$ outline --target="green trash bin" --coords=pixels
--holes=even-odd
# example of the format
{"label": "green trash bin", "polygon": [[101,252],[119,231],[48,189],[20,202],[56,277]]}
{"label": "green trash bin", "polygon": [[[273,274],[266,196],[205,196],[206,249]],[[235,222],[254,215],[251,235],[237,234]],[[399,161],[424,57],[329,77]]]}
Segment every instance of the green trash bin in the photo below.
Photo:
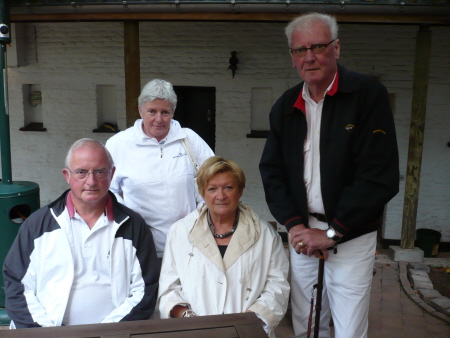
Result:
{"label": "green trash bin", "polygon": [[416,246],[424,251],[424,257],[436,257],[439,249],[439,245],[441,237],[441,232],[431,229],[426,229],[416,229]]}
{"label": "green trash bin", "polygon": [[[16,181],[12,184],[4,184],[0,181],[0,266],[3,271],[3,264],[7,254],[18,232],[20,226],[29,215],[40,208],[39,186],[37,183],[24,181]],[[5,295],[3,274],[1,271],[0,276],[0,325],[8,325],[10,321],[5,310]]]}

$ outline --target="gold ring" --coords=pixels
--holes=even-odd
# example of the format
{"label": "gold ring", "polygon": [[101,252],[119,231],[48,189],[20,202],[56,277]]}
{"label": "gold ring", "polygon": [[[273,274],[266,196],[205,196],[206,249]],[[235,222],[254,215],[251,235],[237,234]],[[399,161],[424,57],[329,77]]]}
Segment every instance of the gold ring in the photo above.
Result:
{"label": "gold ring", "polygon": [[304,246],[303,242],[301,240],[299,243],[298,241],[299,248],[303,248]]}

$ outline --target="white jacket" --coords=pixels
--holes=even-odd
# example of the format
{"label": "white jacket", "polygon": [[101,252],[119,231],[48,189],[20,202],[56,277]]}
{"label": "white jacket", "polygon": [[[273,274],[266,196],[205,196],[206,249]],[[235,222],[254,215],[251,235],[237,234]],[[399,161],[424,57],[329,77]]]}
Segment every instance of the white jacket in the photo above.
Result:
{"label": "white jacket", "polygon": [[196,199],[197,189],[194,178],[194,167],[180,140],[187,137],[200,166],[208,158],[214,155],[209,146],[193,131],[187,128],[183,129],[177,121],[172,120],[166,143],[161,147],[155,138],[151,138],[144,133],[142,127],[142,119],[137,119],[134,126],[112,137],[107,141],[106,146],[113,158],[116,169],[110,188],[120,200],[119,194],[123,192],[123,203],[130,208],[140,214],[151,228],[158,256],[162,257],[169,227],[178,220],[192,212],[196,207]]}
{"label": "white jacket", "polygon": [[[5,260],[3,270],[5,281],[6,308],[11,319],[11,328],[22,328],[44,326],[61,326],[74,279],[73,237],[70,228],[70,217],[66,207],[67,190],[60,198],[30,215],[20,228],[17,236]],[[112,194],[114,222],[110,226],[114,228],[111,248],[108,253],[111,275],[111,299],[115,309],[103,319],[102,323],[148,319],[152,315],[156,302],[159,270],[154,246],[147,243],[152,240],[151,233],[141,217],[116,201]]]}
{"label": "white jacket", "polygon": [[159,284],[159,308],[162,318],[170,318],[170,311],[175,305],[186,303],[199,315],[212,315],[245,312],[249,310],[255,312],[265,323],[265,329],[273,337],[273,331],[285,314],[287,307],[290,287],[287,280],[288,270],[288,260],[280,237],[270,224],[259,219],[252,209],[240,204],[239,224],[229,244],[223,259],[206,220],[206,206],[202,206],[183,219],[174,224],[170,229],[164,254]]}

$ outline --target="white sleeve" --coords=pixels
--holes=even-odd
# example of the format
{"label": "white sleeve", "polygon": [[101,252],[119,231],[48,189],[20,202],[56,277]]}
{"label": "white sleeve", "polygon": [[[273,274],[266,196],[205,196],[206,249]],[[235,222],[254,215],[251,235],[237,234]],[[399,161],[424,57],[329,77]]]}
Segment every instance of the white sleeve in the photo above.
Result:
{"label": "white sleeve", "polygon": [[158,301],[160,314],[162,319],[170,318],[170,312],[174,306],[181,304],[187,304],[190,309],[190,305],[184,300],[183,296],[181,284],[175,260],[175,252],[177,245],[177,237],[173,230],[173,225],[168,234],[163,257],[162,265],[159,282],[159,286]]}
{"label": "white sleeve", "polygon": [[40,260],[39,252],[33,244],[35,239],[32,232],[34,228],[34,220],[31,216],[22,224],[18,234],[9,251],[5,259],[3,268],[5,292],[5,299],[9,306],[10,315],[12,320],[10,326],[12,328],[20,328],[35,327],[37,322],[37,324],[44,327],[61,325],[52,319],[52,316],[47,314],[45,309],[36,295],[38,282],[38,273],[44,273],[40,271],[39,264],[46,264]]}
{"label": "white sleeve", "polygon": [[115,143],[118,143],[110,140],[113,138],[111,138],[106,141],[105,147],[107,148],[111,155],[115,164],[116,170],[114,175],[110,184],[109,190],[114,193],[117,199],[121,204],[125,204],[123,199],[122,196],[122,180],[117,170],[117,166],[119,165],[120,161],[120,159],[118,155],[120,151]]}
{"label": "white sleeve", "polygon": [[131,275],[129,295],[125,298],[124,302],[117,307],[108,315],[103,319],[102,323],[118,322],[132,311],[133,308],[144,298],[145,292],[145,282],[142,276],[141,266],[139,262],[138,257],[135,255],[133,263],[133,267]]}
{"label": "white sleeve", "polygon": [[[290,289],[287,279],[288,276],[289,264],[280,235],[275,234],[271,247],[270,264],[267,276],[267,280],[264,288],[256,302],[250,306],[249,310],[257,313],[267,325],[270,331],[274,329],[285,315],[287,308]],[[271,226],[267,224],[261,223],[261,226]]]}

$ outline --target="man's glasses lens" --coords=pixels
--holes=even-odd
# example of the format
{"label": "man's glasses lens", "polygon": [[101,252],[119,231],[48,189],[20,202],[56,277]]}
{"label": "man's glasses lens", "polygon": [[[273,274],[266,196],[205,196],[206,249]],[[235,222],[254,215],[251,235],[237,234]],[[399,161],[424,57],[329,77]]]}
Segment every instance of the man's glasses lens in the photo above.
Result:
{"label": "man's glasses lens", "polygon": [[307,50],[311,50],[314,54],[322,54],[332,42],[336,41],[334,39],[327,44],[316,44],[310,45],[312,46],[308,48],[306,47],[302,47],[294,49],[290,49],[293,56],[298,57],[302,57],[306,55],[307,51]]}
{"label": "man's glasses lens", "polygon": [[89,174],[93,174],[97,179],[105,179],[108,175],[110,172],[111,171],[103,170],[97,170],[90,172],[86,170],[77,170],[74,172],[70,172],[72,173],[79,179],[83,179],[87,177]]}

